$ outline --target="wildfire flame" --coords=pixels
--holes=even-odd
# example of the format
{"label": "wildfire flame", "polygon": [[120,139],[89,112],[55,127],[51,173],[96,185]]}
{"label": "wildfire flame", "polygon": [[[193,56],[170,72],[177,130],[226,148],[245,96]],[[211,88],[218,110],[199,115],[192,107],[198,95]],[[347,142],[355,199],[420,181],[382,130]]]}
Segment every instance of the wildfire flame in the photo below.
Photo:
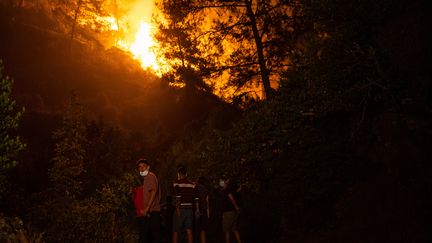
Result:
{"label": "wildfire flame", "polygon": [[[108,46],[113,45],[131,54],[141,65],[143,69],[152,69],[159,77],[164,72],[169,70],[165,62],[155,54],[161,49],[153,37],[156,31],[157,31],[153,24],[149,21],[155,13],[155,0],[121,0],[116,2],[116,8],[109,7],[110,1],[106,1],[108,5],[104,5],[104,9],[111,9],[111,14],[101,16],[93,12],[86,12],[81,15],[86,17],[83,17],[78,20],[78,23],[83,26],[89,27],[99,33],[104,33],[109,36]],[[116,17],[114,13],[117,13],[118,5],[122,9],[127,10],[121,15]]]}
{"label": "wildfire flame", "polygon": [[150,68],[158,73],[160,70],[160,65],[159,65],[156,57],[155,50],[157,47],[157,43],[153,39],[152,34],[154,30],[150,24],[146,22],[142,21],[139,29],[135,36],[133,43],[127,43],[126,41],[122,40],[117,41],[116,46],[121,48],[131,53],[132,53],[133,57],[138,60],[143,68]]}

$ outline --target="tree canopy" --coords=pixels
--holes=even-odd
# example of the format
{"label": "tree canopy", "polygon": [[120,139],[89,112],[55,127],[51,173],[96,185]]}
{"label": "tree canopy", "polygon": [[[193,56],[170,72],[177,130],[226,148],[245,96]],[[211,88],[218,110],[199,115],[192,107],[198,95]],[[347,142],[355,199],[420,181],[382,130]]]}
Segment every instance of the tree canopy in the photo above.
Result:
{"label": "tree canopy", "polygon": [[4,72],[2,60],[0,60],[0,129],[0,199],[6,188],[6,175],[9,170],[16,166],[17,162],[16,158],[18,154],[25,146],[21,141],[20,137],[15,133],[18,126],[18,122],[24,111],[24,109],[17,111],[15,102],[11,96],[12,90],[13,80],[4,74]]}
{"label": "tree canopy", "polygon": [[[189,179],[207,178],[214,205],[219,200],[218,179],[228,177],[243,210],[239,217],[244,242],[351,242],[356,241],[397,242],[429,242],[431,238],[428,229],[432,182],[430,158],[431,116],[430,37],[423,35],[431,28],[430,14],[426,11],[427,1],[406,2],[393,0],[359,1],[262,0],[214,1],[162,0],[159,6],[164,18],[159,19],[157,37],[170,70],[160,78],[145,72],[121,50],[97,48],[76,38],[70,39],[68,31],[53,33],[41,29],[54,25],[30,25],[26,16],[41,16],[28,9],[0,10],[1,27],[7,35],[0,35],[0,42],[11,44],[13,51],[0,44],[0,54],[8,58],[7,67],[18,80],[16,98],[33,107],[20,131],[31,146],[11,172],[16,191],[8,193],[7,201],[1,201],[3,210],[22,217],[49,242],[129,242],[135,240],[133,209],[130,192],[139,182],[134,163],[138,157],[147,157],[152,163],[151,169],[159,177],[162,199],[167,195],[179,164],[187,165]],[[16,110],[11,94],[11,80],[2,76],[2,117],[6,136],[13,145],[7,161],[2,159],[1,167],[13,167],[20,144],[14,132],[22,112]],[[53,109],[67,100],[65,92],[77,89],[80,103],[74,95],[65,108]],[[208,239],[218,242],[222,235],[215,226]],[[72,10],[88,1],[62,2]],[[93,37],[91,27],[79,24],[79,30]],[[80,47],[66,53],[63,49],[70,41]],[[90,14],[104,15],[89,7]],[[74,18],[69,11],[67,24]]]}

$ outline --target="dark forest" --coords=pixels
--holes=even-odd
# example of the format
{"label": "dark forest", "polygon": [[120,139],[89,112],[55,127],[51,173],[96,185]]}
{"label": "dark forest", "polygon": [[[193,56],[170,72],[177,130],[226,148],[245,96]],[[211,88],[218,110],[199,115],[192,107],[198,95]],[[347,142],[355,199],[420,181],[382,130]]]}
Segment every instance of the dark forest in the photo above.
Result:
{"label": "dark forest", "polygon": [[[350,1],[336,0],[193,0],[124,1],[116,0],[0,0],[0,154],[0,242],[138,242],[131,190],[141,182],[135,161],[146,157],[159,181],[162,209],[168,204],[167,199],[179,165],[187,166],[189,179],[207,178],[214,214],[218,215],[218,180],[223,177],[229,178],[241,208],[238,224],[243,243],[301,242],[432,242],[431,224],[432,212],[432,79],[431,16],[427,1],[379,0]],[[139,13],[140,9],[132,7],[132,3],[159,10],[148,25],[155,30],[151,38],[158,47],[152,64],[145,65],[127,41],[132,29],[132,9]],[[207,242],[224,242],[217,215],[207,233]],[[171,217],[162,218],[163,242],[170,242],[166,228]]]}

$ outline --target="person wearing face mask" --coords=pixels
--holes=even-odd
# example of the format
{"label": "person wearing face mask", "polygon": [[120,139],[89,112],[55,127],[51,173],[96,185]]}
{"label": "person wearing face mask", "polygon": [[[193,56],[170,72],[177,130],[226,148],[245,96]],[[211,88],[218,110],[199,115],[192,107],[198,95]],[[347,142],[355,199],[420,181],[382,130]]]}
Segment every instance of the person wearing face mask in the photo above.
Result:
{"label": "person wearing face mask", "polygon": [[224,233],[225,241],[226,243],[230,243],[231,231],[234,235],[234,236],[238,243],[241,243],[241,239],[240,234],[238,230],[237,220],[240,212],[240,208],[234,195],[234,191],[232,189],[229,185],[229,179],[223,176],[219,181],[219,185],[222,191],[222,229]]}
{"label": "person wearing face mask", "polygon": [[161,240],[161,235],[160,226],[161,222],[160,209],[160,191],[157,176],[152,172],[150,172],[150,164],[147,159],[139,159],[136,163],[140,177],[141,185],[133,189],[133,197],[135,208],[135,212],[137,220],[139,236],[139,243],[144,243],[148,242],[159,243]]}

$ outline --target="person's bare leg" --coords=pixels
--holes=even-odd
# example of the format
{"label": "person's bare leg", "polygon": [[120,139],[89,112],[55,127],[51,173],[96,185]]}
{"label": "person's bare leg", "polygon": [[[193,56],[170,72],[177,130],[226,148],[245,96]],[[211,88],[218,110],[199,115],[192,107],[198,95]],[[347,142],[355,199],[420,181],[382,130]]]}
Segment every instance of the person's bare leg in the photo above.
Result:
{"label": "person's bare leg", "polygon": [[233,232],[237,241],[237,243],[241,243],[241,241],[240,234],[238,230],[236,230]]}
{"label": "person's bare leg", "polygon": [[173,232],[172,237],[172,243],[177,243],[178,241],[178,232]]}
{"label": "person's bare leg", "polygon": [[225,243],[230,243],[230,232],[225,232]]}
{"label": "person's bare leg", "polygon": [[203,229],[201,232],[200,230],[200,238],[201,242],[199,243],[206,243],[206,233]]}
{"label": "person's bare leg", "polygon": [[186,229],[187,235],[187,237],[188,243],[193,243],[193,233],[191,229]]}

